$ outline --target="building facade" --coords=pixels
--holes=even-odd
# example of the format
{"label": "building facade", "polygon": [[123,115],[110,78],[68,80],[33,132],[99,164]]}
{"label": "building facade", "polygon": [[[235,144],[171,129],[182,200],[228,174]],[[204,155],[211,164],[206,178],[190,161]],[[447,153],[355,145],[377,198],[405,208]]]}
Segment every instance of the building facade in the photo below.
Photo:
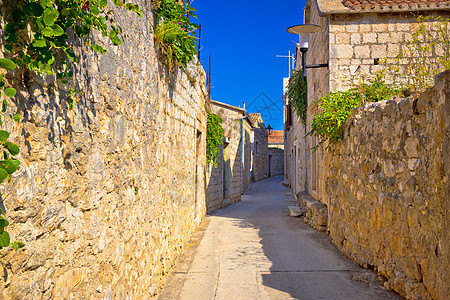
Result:
{"label": "building facade", "polygon": [[[361,1],[319,0],[307,0],[305,24],[315,24],[321,27],[319,31],[309,35],[309,48],[306,54],[306,65],[329,63],[329,68],[307,69],[308,103],[306,126],[302,124],[299,118],[289,109],[289,99],[285,99],[284,105],[285,133],[286,138],[285,142],[286,176],[294,194],[305,191],[314,199],[328,205],[328,198],[325,184],[327,176],[328,155],[323,146],[319,147],[317,151],[313,151],[319,141],[316,136],[305,136],[311,130],[310,125],[313,118],[319,112],[317,106],[312,103],[324,96],[329,92],[346,90],[353,85],[373,77],[376,72],[383,70],[382,60],[386,60],[387,66],[394,64],[397,56],[400,52],[400,40],[410,38],[413,31],[417,29],[416,19],[419,15],[434,17],[450,17],[450,5],[448,1],[420,1],[421,3],[412,4],[407,1],[397,0],[382,4],[375,1],[371,4],[365,4]],[[301,52],[297,46],[297,61],[301,61]],[[394,81],[392,77],[387,76],[386,81]],[[297,64],[296,69],[300,71],[301,65]],[[288,85],[285,79],[284,86]]]}
{"label": "building facade", "polygon": [[224,130],[224,141],[220,151],[217,155],[218,161],[217,168],[212,165],[207,167],[206,178],[206,194],[207,212],[211,212],[228,205],[240,201],[241,196],[249,186],[251,182],[251,169],[252,163],[251,142],[251,138],[253,127],[253,122],[249,115],[244,108],[237,107],[216,101],[211,100],[210,103],[211,112],[221,117],[223,121],[222,126]]}
{"label": "building facade", "polygon": [[268,177],[269,177],[269,167],[268,160],[269,162],[268,149],[268,135],[266,127],[260,113],[250,113],[249,115],[253,122],[254,126],[252,134],[252,160],[251,179],[254,181],[259,181]]}

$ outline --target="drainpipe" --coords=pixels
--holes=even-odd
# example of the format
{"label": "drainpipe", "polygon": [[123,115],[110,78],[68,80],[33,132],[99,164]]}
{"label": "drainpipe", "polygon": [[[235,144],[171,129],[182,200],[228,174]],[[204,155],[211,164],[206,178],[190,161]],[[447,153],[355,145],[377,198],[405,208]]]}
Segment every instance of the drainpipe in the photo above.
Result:
{"label": "drainpipe", "polygon": [[[244,162],[244,142],[245,144],[244,135],[244,121],[247,116],[245,111],[243,114],[244,114],[242,118],[241,119],[241,146],[242,144],[241,153],[241,162],[242,168],[241,172],[242,176],[242,187],[241,196],[244,192],[244,167],[245,169]],[[244,108],[245,110],[245,105]]]}

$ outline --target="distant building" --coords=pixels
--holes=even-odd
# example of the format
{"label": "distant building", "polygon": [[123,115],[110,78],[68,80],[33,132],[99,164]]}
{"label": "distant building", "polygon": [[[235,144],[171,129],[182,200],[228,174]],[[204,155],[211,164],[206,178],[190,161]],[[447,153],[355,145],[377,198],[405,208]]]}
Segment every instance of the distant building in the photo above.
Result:
{"label": "distant building", "polygon": [[220,151],[217,155],[217,168],[212,165],[207,167],[206,180],[205,182],[207,191],[206,196],[207,212],[211,212],[230,204],[237,202],[241,200],[241,195],[249,187],[251,180],[251,138],[253,127],[253,122],[249,115],[244,108],[237,107],[223,103],[211,100],[211,111],[223,119],[222,126],[224,130],[224,140]]}
{"label": "distant building", "polygon": [[284,131],[280,130],[275,130],[270,133],[268,138],[269,142],[268,158],[269,162],[269,176],[278,176],[284,174],[284,136]]}
{"label": "distant building", "polygon": [[273,130],[268,137],[268,141],[269,147],[273,148],[284,149],[284,131],[282,130]]}
{"label": "distant building", "polygon": [[253,122],[254,126],[252,134],[252,162],[251,177],[253,181],[258,181],[269,177],[268,156],[268,135],[266,127],[260,113],[250,113],[249,115]]}

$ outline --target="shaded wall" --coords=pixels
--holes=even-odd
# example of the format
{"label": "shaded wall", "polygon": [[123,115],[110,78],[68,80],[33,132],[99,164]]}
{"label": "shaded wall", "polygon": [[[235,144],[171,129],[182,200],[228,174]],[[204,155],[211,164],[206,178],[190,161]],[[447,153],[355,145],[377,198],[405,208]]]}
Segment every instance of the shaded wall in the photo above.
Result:
{"label": "shaded wall", "polygon": [[127,35],[120,48],[110,45],[96,32],[93,37],[109,51],[103,55],[94,54],[75,41],[75,51],[81,57],[74,67],[75,87],[84,93],[72,110],[68,109],[66,87],[48,77],[44,79],[30,75],[16,74],[9,80],[19,91],[9,112],[18,112],[24,116],[18,125],[6,125],[12,133],[11,140],[20,145],[21,168],[13,177],[10,185],[2,184],[1,193],[7,216],[11,223],[8,228],[13,240],[22,240],[27,246],[17,252],[7,249],[2,249],[0,256],[4,277],[0,286],[0,298],[29,299],[70,298],[151,298],[172,265],[179,251],[189,239],[205,212],[204,172],[205,162],[205,73],[195,60],[185,71],[176,69],[170,78],[153,40],[153,15],[148,1],[138,1],[145,17],[141,18],[122,9],[113,9],[113,17]]}
{"label": "shaded wall", "polygon": [[269,157],[269,172],[270,176],[276,176],[283,175],[284,173],[284,150],[276,148],[269,148],[268,153]]}
{"label": "shaded wall", "polygon": [[254,148],[252,154],[252,180],[257,181],[264,179],[268,177],[268,136],[266,128],[264,123],[260,117],[255,121],[254,128]]}
{"label": "shaded wall", "polygon": [[449,235],[448,230],[449,194],[450,190],[448,178],[450,171],[449,161],[450,107],[450,70],[438,76],[436,87],[430,88],[417,98],[397,99],[366,105],[345,123],[345,136],[343,141],[333,147],[328,172],[327,189],[331,204],[329,226],[331,239],[344,254],[364,266],[371,266],[388,281],[384,284],[410,299],[447,299],[449,290]]}
{"label": "shaded wall", "polygon": [[[208,212],[212,212],[227,205],[240,201],[241,195],[250,184],[251,150],[251,146],[250,135],[252,127],[245,118],[243,123],[244,129],[244,135],[242,139],[242,118],[245,112],[243,109],[215,101],[211,101],[211,112],[222,118],[222,126],[224,130],[224,136],[226,139],[221,150],[217,155],[219,163],[216,169],[212,164],[208,166],[206,176],[206,182],[207,192],[206,199]],[[242,149],[244,149],[244,155],[242,155]]]}

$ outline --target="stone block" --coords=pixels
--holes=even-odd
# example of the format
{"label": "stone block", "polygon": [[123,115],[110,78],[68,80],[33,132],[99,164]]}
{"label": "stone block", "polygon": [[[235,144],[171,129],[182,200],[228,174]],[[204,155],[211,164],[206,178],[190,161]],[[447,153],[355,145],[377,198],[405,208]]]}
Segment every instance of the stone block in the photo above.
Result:
{"label": "stone block", "polygon": [[299,217],[303,215],[304,215],[305,211],[305,210],[297,206],[289,206],[288,209],[289,207],[290,216],[293,217]]}
{"label": "stone block", "polygon": [[361,35],[362,34],[354,33],[356,34],[351,34],[351,36],[350,43],[354,45],[356,44],[360,44],[362,40]]}
{"label": "stone block", "polygon": [[400,48],[399,44],[388,44],[387,49],[387,57],[394,58],[398,56],[400,52]]}
{"label": "stone block", "polygon": [[390,34],[388,33],[379,33],[378,36],[378,43],[383,44],[388,44],[386,43],[390,42]]}
{"label": "stone block", "polygon": [[352,46],[348,45],[331,45],[331,56],[336,57],[342,59],[349,59],[353,57],[353,50]]}
{"label": "stone block", "polygon": [[387,48],[385,44],[381,44],[383,45],[371,45],[371,49],[372,57],[375,58],[379,58],[381,59],[386,57],[387,53]]}
{"label": "stone block", "polygon": [[413,113],[413,108],[412,103],[410,99],[406,98],[407,99],[402,99],[398,102],[398,106],[401,112],[406,115],[412,115]]}
{"label": "stone block", "polygon": [[362,35],[362,42],[364,43],[368,43],[373,44],[377,42],[377,34],[372,32],[370,32]]}
{"label": "stone block", "polygon": [[355,46],[355,58],[359,58],[357,59],[364,58],[370,58],[371,56],[370,51],[370,47],[368,46]]}
{"label": "stone block", "polygon": [[408,137],[405,142],[405,147],[404,147],[407,157],[412,158],[417,158],[419,155],[419,143],[418,139],[414,137],[415,138]]}
{"label": "stone block", "polygon": [[349,44],[350,42],[350,35],[346,33],[339,33],[337,34],[336,35],[336,44]]}

